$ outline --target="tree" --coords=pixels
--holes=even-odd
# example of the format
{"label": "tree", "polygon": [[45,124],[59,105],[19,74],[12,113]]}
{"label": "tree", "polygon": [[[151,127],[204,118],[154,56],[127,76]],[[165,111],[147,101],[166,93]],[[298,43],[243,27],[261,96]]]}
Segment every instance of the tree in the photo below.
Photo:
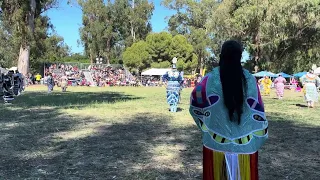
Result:
{"label": "tree", "polygon": [[64,39],[60,36],[55,34],[50,36],[44,41],[45,43],[45,51],[42,56],[41,59],[42,59],[47,62],[54,62],[59,61],[64,58],[70,55],[70,48],[64,43]]}
{"label": "tree", "polygon": [[59,62],[70,62],[85,63],[90,63],[90,61],[88,57],[79,53],[74,53],[76,54],[69,54],[69,55],[64,57],[59,60]]}
{"label": "tree", "polygon": [[[93,63],[93,60],[97,57],[105,55],[106,50],[109,54],[110,51],[111,41],[114,36],[113,31],[113,22],[110,16],[112,13],[109,11],[113,8],[108,7],[104,4],[103,0],[79,0],[78,2],[82,9],[83,15],[82,19],[83,23],[83,27],[80,29],[81,39],[84,45],[86,54],[88,54],[90,58],[91,63]],[[109,7],[111,3],[108,0]],[[109,61],[107,53],[107,61]]]}
{"label": "tree", "polygon": [[155,63],[159,63],[161,62],[170,60],[170,46],[172,42],[172,36],[170,33],[164,32],[160,32],[162,33],[154,33],[150,34],[146,37],[146,41],[147,43],[150,47],[150,53],[151,57]]}
{"label": "tree", "polygon": [[148,34],[152,30],[150,21],[153,13],[154,7],[153,3],[152,3],[147,0],[130,0],[128,1],[126,0],[131,7],[132,8],[126,8],[127,16],[127,20],[123,21],[124,23],[128,23],[129,21],[130,31],[130,35],[132,36],[125,36],[126,41],[126,45],[130,46],[132,43],[141,40],[145,39]]}
{"label": "tree", "polygon": [[15,63],[15,61],[18,57],[17,51],[20,49],[15,49],[16,45],[15,47],[13,40],[10,35],[6,30],[4,30],[2,25],[0,24],[0,63],[0,67],[12,67]]}
{"label": "tree", "polygon": [[172,35],[166,32],[162,32],[160,33],[153,33],[148,35],[145,41],[140,41],[134,44],[126,49],[123,55],[123,60],[125,65],[132,69],[137,67],[140,71],[150,67],[157,68],[168,68],[171,66],[172,62],[171,62],[174,57],[177,57],[178,59],[177,65],[179,69],[185,71],[190,72],[196,68],[198,63],[197,57],[194,53],[194,49],[185,36],[181,35],[177,35],[172,38]]}
{"label": "tree", "polygon": [[[276,71],[286,71],[290,73],[299,69],[303,71],[302,66],[296,68],[296,64],[301,64],[301,60],[307,65],[309,59],[307,55],[308,52],[315,52],[311,50],[320,45],[318,40],[320,33],[320,19],[316,17],[320,16],[320,0],[295,1],[289,0],[273,0],[263,1],[249,0],[245,1],[239,0],[225,0],[218,4],[214,9],[211,17],[207,24],[207,26],[214,35],[214,41],[220,46],[223,41],[233,38],[242,41],[244,45],[251,55],[253,66],[258,66],[262,69],[266,69]],[[215,47],[217,49],[220,47]]]}
{"label": "tree", "polygon": [[199,62],[198,63],[198,68],[200,69],[200,73],[202,73],[205,65],[205,61],[209,56],[208,47],[210,46],[211,36],[210,32],[207,31],[206,23],[212,12],[212,8],[216,5],[217,1],[207,0],[198,1],[196,0],[162,0],[162,4],[168,8],[176,11],[176,14],[171,16],[168,22],[169,27],[169,31],[174,35],[178,34],[182,34],[187,36],[190,43],[193,45],[195,53]]}
{"label": "tree", "polygon": [[149,68],[152,62],[151,60],[152,60],[149,53],[149,46],[146,42],[142,41],[138,41],[140,42],[134,43],[130,48],[129,46],[123,54],[123,58],[124,64],[128,67],[132,69],[134,68],[140,71],[145,70],[143,69]]}
{"label": "tree", "polygon": [[[85,52],[90,56],[91,63],[96,56],[104,56],[108,63],[112,60],[118,62],[120,61],[118,56],[122,53],[126,46],[130,46],[136,40],[144,39],[151,30],[150,19],[154,8],[152,3],[150,3],[146,0],[138,0],[134,1],[122,0],[109,1],[97,0],[77,0],[82,9],[83,15],[83,27],[80,28],[81,40],[85,48]],[[135,4],[133,8],[133,3]]]}
{"label": "tree", "polygon": [[185,36],[181,35],[177,35],[173,37],[170,46],[170,50],[169,52],[170,60],[174,58],[172,57],[177,57],[178,61],[177,63],[177,67],[179,70],[183,70],[189,72],[190,72],[193,70],[195,70],[198,64],[198,60],[196,55],[194,52],[194,47],[190,44]]}
{"label": "tree", "polygon": [[18,58],[18,68],[20,72],[26,75],[29,71],[30,51],[31,47],[30,46],[31,41],[34,40],[34,34],[36,27],[37,29],[36,22],[40,18],[42,18],[42,13],[56,5],[57,1],[55,0],[31,0],[27,1],[17,0],[1,0],[1,21],[4,28],[9,34],[11,34],[14,39],[13,41],[20,46],[19,48],[20,50]]}

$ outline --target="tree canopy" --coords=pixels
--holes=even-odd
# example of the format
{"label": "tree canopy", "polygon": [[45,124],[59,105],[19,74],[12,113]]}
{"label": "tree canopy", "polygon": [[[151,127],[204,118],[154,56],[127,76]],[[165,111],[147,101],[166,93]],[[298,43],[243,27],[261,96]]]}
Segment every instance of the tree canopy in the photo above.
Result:
{"label": "tree canopy", "polygon": [[151,25],[150,20],[154,8],[153,4],[148,2],[148,0],[138,0],[134,1],[126,0],[105,1],[101,0],[77,0],[82,9],[83,15],[82,19],[83,21],[83,25],[80,30],[81,36],[81,41],[85,48],[86,53],[90,58],[92,63],[96,56],[101,56],[106,59],[106,63],[110,63],[110,59],[117,61],[121,55],[125,47],[131,46],[133,42],[138,41],[145,38],[147,34],[151,31]]}
{"label": "tree canopy", "polygon": [[18,57],[17,62],[19,71],[26,75],[29,71],[30,57],[31,51],[34,47],[40,40],[44,39],[44,33],[48,25],[48,18],[42,14],[57,4],[57,0],[31,0],[27,1],[19,0],[0,0],[1,8],[1,13],[0,17],[2,29],[3,29],[5,33],[9,35],[14,46],[17,46],[19,50],[15,47],[13,51],[17,53]]}
{"label": "tree canopy", "polygon": [[42,14],[51,8],[58,6],[58,1],[54,0],[32,0],[28,1],[16,0],[0,0],[1,9],[0,20],[0,37],[1,41],[0,52],[0,65],[4,67],[18,66],[19,71],[25,74],[30,71],[29,66],[31,67],[31,71],[38,71],[43,62],[54,61],[58,59],[69,55],[70,49],[64,42],[63,38],[55,33],[54,27],[47,16]]}
{"label": "tree canopy", "polygon": [[287,0],[269,0],[265,1],[247,0],[226,0],[216,4],[211,17],[207,23],[208,29],[214,33],[214,43],[220,46],[223,41],[231,38],[241,40],[251,55],[252,61],[248,61],[253,65],[250,67],[257,66],[261,69],[266,69],[274,71],[285,71],[289,73],[311,69],[311,63],[319,63],[319,55],[316,50],[319,46],[320,26],[320,0],[314,0],[297,1]]}
{"label": "tree canopy", "polygon": [[124,64],[132,69],[137,69],[141,71],[147,68],[153,67],[156,68],[167,68],[171,66],[172,62],[171,62],[174,57],[178,57],[177,67],[181,70],[188,71],[190,72],[196,68],[198,64],[197,57],[194,53],[193,46],[190,44],[185,36],[181,35],[172,36],[169,32],[162,32],[160,33],[152,33],[147,36],[145,41],[140,41],[127,48],[123,55]]}
{"label": "tree canopy", "polygon": [[173,34],[181,34],[187,36],[188,40],[192,45],[194,49],[194,53],[195,53],[198,60],[198,68],[201,74],[205,66],[206,60],[208,60],[212,52],[209,51],[210,44],[212,39],[211,32],[207,31],[206,23],[211,14],[213,9],[216,2],[211,0],[195,1],[197,0],[163,0],[162,4],[168,8],[177,12],[169,18],[168,25],[169,31]]}

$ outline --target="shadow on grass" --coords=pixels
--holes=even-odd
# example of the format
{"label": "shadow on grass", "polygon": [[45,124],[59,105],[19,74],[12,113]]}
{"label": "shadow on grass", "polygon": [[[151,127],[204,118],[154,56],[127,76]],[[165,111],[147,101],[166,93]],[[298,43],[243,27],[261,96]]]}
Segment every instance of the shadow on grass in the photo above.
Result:
{"label": "shadow on grass", "polygon": [[51,161],[51,157],[58,156],[58,154],[66,148],[66,145],[54,143],[55,139],[54,135],[57,133],[67,131],[74,129],[77,124],[86,120],[82,119],[75,121],[69,116],[59,113],[55,108],[45,109],[28,109],[15,111],[10,108],[4,107],[0,108],[1,117],[0,124],[1,124],[0,135],[0,148],[1,146],[0,156],[1,160],[0,173],[1,178],[6,179],[38,179],[35,177],[42,177],[41,175],[48,173],[56,173],[66,164],[56,164],[56,168],[50,172],[44,171],[45,167],[49,167],[56,163]]}
{"label": "shadow on grass", "polygon": [[[170,116],[146,114],[137,114],[131,117],[126,117],[128,123],[102,124],[96,120],[91,118],[89,122],[85,119],[70,117],[58,113],[57,109],[45,109],[23,110],[17,114],[10,109],[5,107],[0,109],[3,116],[8,118],[1,118],[0,141],[0,155],[2,166],[0,166],[0,176],[5,179],[131,179],[153,179],[156,177],[159,179],[194,179],[194,175],[198,176],[201,171],[191,170],[191,174],[189,169],[195,169],[195,164],[199,164],[201,152],[193,149],[197,149],[201,145],[199,139],[194,143],[194,139],[200,135],[195,127],[177,129],[170,126]],[[99,126],[90,126],[96,122]],[[189,151],[195,154],[188,154],[185,150]],[[173,146],[167,150],[167,146]],[[80,134],[85,131],[85,135]],[[195,132],[198,136],[193,136]],[[184,167],[182,171],[180,167]]]}
{"label": "shadow on grass", "polygon": [[286,120],[284,114],[269,113],[269,139],[260,152],[260,160],[259,164],[260,168],[260,179],[264,180],[275,179],[298,179],[311,180],[318,179],[320,176],[319,168],[320,160],[320,139],[319,137],[320,127],[318,126],[313,127],[300,124],[293,124],[294,120]]}
{"label": "shadow on grass", "polygon": [[307,105],[299,104],[294,104],[298,107],[307,108],[308,106]]}
{"label": "shadow on grass", "polygon": [[141,99],[141,97],[133,96],[118,92],[113,92],[109,91],[107,92],[67,92],[63,93],[55,92],[49,94],[45,92],[26,92],[21,96],[20,96],[13,101],[14,106],[23,107],[46,106],[63,107],[75,108],[80,108],[92,103],[115,103],[121,101],[127,101]]}
{"label": "shadow on grass", "polygon": [[[136,114],[130,117],[124,117],[125,123],[106,124],[92,118],[90,120],[72,117],[61,114],[55,109],[28,109],[16,112],[4,106],[0,111],[1,115],[0,144],[1,149],[0,154],[1,161],[0,176],[4,179],[119,179],[136,179],[143,180],[156,179],[160,180],[165,179],[201,179],[202,150],[200,133],[196,126],[172,126],[171,117],[161,114],[150,114],[146,113]],[[269,114],[270,125],[269,140],[260,152],[260,179],[264,180],[275,179],[318,179],[319,155],[320,150],[318,134],[320,127],[309,127],[296,124],[284,119],[282,114]]]}

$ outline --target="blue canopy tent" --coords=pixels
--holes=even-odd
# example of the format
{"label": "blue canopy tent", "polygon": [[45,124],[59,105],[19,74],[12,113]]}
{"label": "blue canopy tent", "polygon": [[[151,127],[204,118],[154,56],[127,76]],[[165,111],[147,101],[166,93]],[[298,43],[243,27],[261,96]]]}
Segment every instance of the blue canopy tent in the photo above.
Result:
{"label": "blue canopy tent", "polygon": [[288,78],[293,77],[291,75],[281,72],[276,75],[278,76],[280,75],[285,78]]}
{"label": "blue canopy tent", "polygon": [[307,74],[307,72],[298,72],[300,73],[293,74],[293,76],[299,78]]}
{"label": "blue canopy tent", "polygon": [[276,74],[275,74],[271,72],[266,71],[263,71],[253,74],[253,76],[258,77],[266,77],[264,76],[273,77],[277,77]]}

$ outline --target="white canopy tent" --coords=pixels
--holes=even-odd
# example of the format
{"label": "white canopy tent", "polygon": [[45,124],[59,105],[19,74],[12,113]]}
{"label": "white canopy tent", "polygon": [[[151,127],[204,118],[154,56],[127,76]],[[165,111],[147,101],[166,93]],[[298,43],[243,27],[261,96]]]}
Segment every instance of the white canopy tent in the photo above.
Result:
{"label": "white canopy tent", "polygon": [[15,71],[19,69],[16,67],[10,67],[12,68],[8,69],[10,71],[11,70]]}
{"label": "white canopy tent", "polygon": [[320,67],[319,67],[315,69],[314,68],[314,73],[318,75],[320,75]]}
{"label": "white canopy tent", "polygon": [[166,72],[170,71],[170,69],[160,68],[152,68],[150,69],[145,71],[140,74],[143,76],[161,76],[165,74]]}
{"label": "white canopy tent", "polygon": [[4,68],[0,67],[0,75],[1,73],[5,74],[9,71],[8,70]]}

